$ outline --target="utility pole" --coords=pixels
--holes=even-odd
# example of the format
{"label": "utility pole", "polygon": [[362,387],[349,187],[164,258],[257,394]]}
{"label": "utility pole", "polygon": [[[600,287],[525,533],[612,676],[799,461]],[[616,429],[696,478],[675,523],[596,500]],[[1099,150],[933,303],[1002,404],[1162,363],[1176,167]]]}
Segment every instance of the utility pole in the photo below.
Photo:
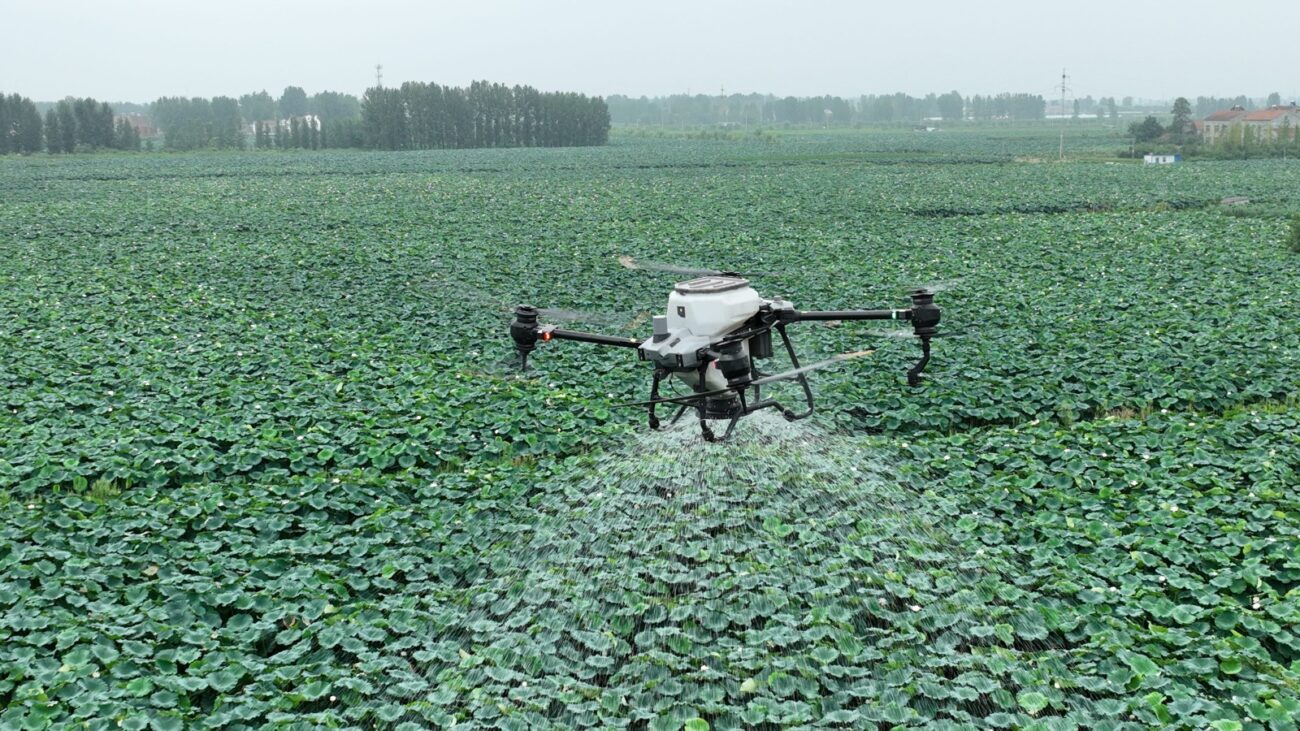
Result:
{"label": "utility pole", "polygon": [[382,71],[383,67],[382,64],[376,64],[375,68],[376,74],[376,88],[382,88]]}
{"label": "utility pole", "polygon": [[1064,161],[1064,133],[1067,116],[1066,117],[1065,107],[1067,88],[1067,77],[1065,68],[1063,66],[1060,85],[1061,97],[1060,108],[1061,121],[1059,151],[1059,160]]}

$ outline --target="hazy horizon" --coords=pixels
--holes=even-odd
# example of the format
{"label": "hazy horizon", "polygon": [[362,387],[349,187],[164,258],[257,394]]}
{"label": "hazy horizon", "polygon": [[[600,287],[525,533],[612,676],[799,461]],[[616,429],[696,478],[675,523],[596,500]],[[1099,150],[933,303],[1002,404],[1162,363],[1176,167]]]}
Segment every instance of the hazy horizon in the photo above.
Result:
{"label": "hazy horizon", "polygon": [[418,80],[463,86],[476,79],[601,95],[654,96],[678,93],[767,93],[798,96],[960,91],[964,95],[1015,91],[1057,96],[1062,66],[1069,70],[1070,97],[1129,96],[1153,100],[1204,95],[1261,97],[1276,90],[1286,102],[1300,95],[1300,65],[1284,44],[1263,37],[1272,28],[1300,27],[1300,2],[1265,2],[1260,12],[1224,14],[1218,4],[1194,0],[1177,5],[1177,19],[1150,5],[1101,0],[1067,15],[1024,0],[1000,2],[971,15],[968,4],[942,0],[921,5],[872,7],[850,2],[720,1],[704,5],[668,0],[648,11],[583,0],[540,5],[513,0],[468,4],[375,0],[362,9],[340,0],[249,6],[251,10],[159,0],[128,0],[112,4],[66,0],[9,7],[10,33],[0,54],[0,90],[46,101],[72,96],[141,103],[163,96],[233,96],[264,89],[276,95],[287,85],[359,94],[375,83],[375,64],[383,63],[385,85]]}

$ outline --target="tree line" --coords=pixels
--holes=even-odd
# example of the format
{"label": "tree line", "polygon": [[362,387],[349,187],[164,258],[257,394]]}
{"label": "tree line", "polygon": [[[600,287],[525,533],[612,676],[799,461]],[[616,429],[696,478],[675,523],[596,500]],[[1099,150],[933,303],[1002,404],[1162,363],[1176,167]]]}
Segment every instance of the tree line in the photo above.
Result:
{"label": "tree line", "polygon": [[61,100],[47,109],[43,119],[32,99],[16,94],[5,95],[0,92],[0,154],[29,154],[45,150],[52,154],[81,152],[105,149],[139,150],[141,141],[137,130],[125,119],[115,119],[114,110],[108,103],[89,98]]}
{"label": "tree line", "polygon": [[166,149],[313,149],[347,147],[392,150],[447,148],[589,145],[607,142],[610,115],[602,99],[569,93],[544,93],[528,86],[506,86],[478,80],[466,88],[412,82],[396,87],[373,87],[361,98],[328,90],[309,97],[301,87],[287,86],[277,99],[263,90],[234,97],[193,98],[163,97],[151,104],[151,115],[162,131]]}
{"label": "tree line", "polygon": [[209,98],[162,97],[151,104],[151,116],[162,131],[165,147],[170,150],[219,149],[242,149],[250,145],[256,149],[318,149],[329,146],[361,146],[356,131],[360,121],[360,102],[355,96],[326,90],[310,96],[300,87],[288,85],[277,98],[263,90],[242,95],[237,99],[226,95]]}
{"label": "tree line", "polygon": [[542,92],[528,86],[510,86],[476,80],[467,88],[444,86],[434,83],[408,82],[396,88],[375,86],[367,90],[361,102],[362,136],[367,147],[388,150],[493,147],[566,146],[600,145],[607,142],[610,123],[609,110],[602,99],[576,93]]}
{"label": "tree line", "polygon": [[606,98],[613,123],[649,126],[705,126],[733,124],[743,126],[816,124],[837,125],[896,123],[915,123],[927,119],[1043,119],[1047,103],[1040,94],[1006,94],[965,98],[957,90],[941,94],[933,93],[918,97],[902,93],[860,96],[855,99],[827,95],[801,98],[766,94],[672,95],[664,97],[632,97],[615,95]]}

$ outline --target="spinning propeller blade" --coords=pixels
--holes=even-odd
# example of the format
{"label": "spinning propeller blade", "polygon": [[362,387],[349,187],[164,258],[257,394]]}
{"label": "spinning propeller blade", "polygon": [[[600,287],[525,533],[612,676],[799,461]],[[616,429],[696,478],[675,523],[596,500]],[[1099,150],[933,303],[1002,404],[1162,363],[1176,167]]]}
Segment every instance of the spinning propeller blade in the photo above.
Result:
{"label": "spinning propeller blade", "polygon": [[[858,333],[867,337],[882,337],[902,339],[911,339],[920,338],[913,331],[901,329],[868,329]],[[953,338],[964,337],[967,333],[963,331],[943,331],[931,335],[930,338]]]}
{"label": "spinning propeller blade", "polygon": [[866,356],[872,354],[874,350],[863,350],[841,354],[828,359],[781,373],[763,377],[750,382],[749,386],[761,386],[771,383],[794,379],[805,373],[831,366],[843,361]]}
{"label": "spinning propeller blade", "polygon": [[615,323],[624,318],[617,318],[611,315],[587,311],[557,308],[538,308],[538,313],[542,319],[554,321],[577,321],[592,322]]}
{"label": "spinning propeller blade", "polygon": [[909,300],[911,295],[924,292],[931,294],[936,294],[942,292],[951,291],[958,288],[964,280],[964,278],[953,278],[955,279],[939,280],[918,285],[907,288],[908,294],[900,299]]}
{"label": "spinning propeller blade", "polygon": [[[759,378],[737,387],[761,386],[797,378],[807,373],[834,365],[844,361],[870,355],[874,350],[863,350],[838,355],[828,359],[780,373]],[[732,393],[735,389],[727,388],[717,390],[644,401],[615,404],[616,408],[655,405],[669,403],[691,405],[692,402]]]}
{"label": "spinning propeller blade", "polygon": [[671,264],[639,260],[627,255],[620,255],[617,260],[623,267],[634,270],[649,271],[658,271],[690,276],[709,276],[732,275],[745,277],[756,276],[764,276],[760,273],[745,273],[726,271],[715,269],[685,267]]}

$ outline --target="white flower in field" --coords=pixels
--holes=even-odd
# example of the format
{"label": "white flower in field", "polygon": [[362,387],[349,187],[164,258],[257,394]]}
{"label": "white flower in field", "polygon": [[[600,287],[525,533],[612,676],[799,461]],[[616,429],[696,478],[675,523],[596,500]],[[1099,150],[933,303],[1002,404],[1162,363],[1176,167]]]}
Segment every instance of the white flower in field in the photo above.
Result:
{"label": "white flower in field", "polygon": [[[335,484],[339,484],[341,479],[336,477],[332,479],[332,483]],[[436,486],[436,483],[432,483],[431,482],[430,487],[432,487]]]}
{"label": "white flower in field", "polygon": [[1130,486],[1136,486],[1138,485],[1138,481],[1136,480],[1130,480]]}
{"label": "white flower in field", "polygon": [[297,435],[297,441],[303,441],[304,437],[303,435],[299,435],[298,437]]}
{"label": "white flower in field", "polygon": [[1260,597],[1257,595],[1252,598],[1252,609],[1257,610],[1261,610],[1261,604]]}
{"label": "white flower in field", "polygon": [[100,676],[100,672],[98,671],[93,671],[92,673],[92,677],[95,678],[99,678]]}
{"label": "white flower in field", "polygon": [[32,510],[36,509],[34,504],[28,504],[27,507],[27,509]]}
{"label": "white flower in field", "polygon": [[329,698],[330,702],[335,702],[337,701],[337,697],[335,695],[331,695]]}
{"label": "white flower in field", "polygon": [[913,612],[919,612],[923,609],[920,605],[912,604],[914,605],[909,605],[909,609]]}

